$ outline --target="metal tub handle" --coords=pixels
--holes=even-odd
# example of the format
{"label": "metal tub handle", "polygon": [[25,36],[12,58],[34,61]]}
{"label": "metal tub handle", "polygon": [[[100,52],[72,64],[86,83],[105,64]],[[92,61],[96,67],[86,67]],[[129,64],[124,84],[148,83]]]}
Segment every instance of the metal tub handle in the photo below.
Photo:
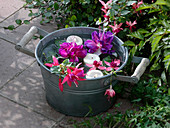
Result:
{"label": "metal tub handle", "polygon": [[148,58],[136,57],[135,55],[132,60],[133,63],[140,63],[136,68],[132,76],[128,76],[120,75],[112,76],[112,78],[108,78],[105,82],[104,80],[104,85],[106,86],[110,84],[110,82],[115,81],[113,80],[117,80],[127,82],[134,83],[138,83],[138,80],[139,82],[141,76],[142,76],[150,62]]}
{"label": "metal tub handle", "polygon": [[15,45],[15,49],[26,54],[30,56],[35,57],[35,53],[33,51],[26,48],[24,47],[27,45],[34,35],[34,34],[38,33],[40,35],[44,36],[48,35],[48,31],[47,33],[46,31],[34,26],[33,25],[30,29],[23,37],[20,41],[20,42]]}

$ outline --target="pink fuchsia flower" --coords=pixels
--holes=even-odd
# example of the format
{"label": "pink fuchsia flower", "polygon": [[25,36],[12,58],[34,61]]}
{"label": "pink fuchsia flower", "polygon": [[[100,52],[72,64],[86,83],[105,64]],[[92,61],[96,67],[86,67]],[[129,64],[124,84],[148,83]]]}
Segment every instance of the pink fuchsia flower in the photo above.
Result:
{"label": "pink fuchsia flower", "polygon": [[[138,16],[138,11],[137,13],[136,9],[140,7],[141,4],[143,4],[143,0],[140,1],[139,3],[139,0],[137,4],[135,3],[132,4],[132,9],[134,9],[135,10],[135,14],[136,12]],[[141,9],[140,12],[141,13],[142,13]]]}
{"label": "pink fuchsia flower", "polygon": [[112,88],[112,86],[110,86],[110,89],[107,89],[104,95],[108,95],[108,97],[107,97],[110,102],[110,97],[114,97],[115,96],[115,92]]}
{"label": "pink fuchsia flower", "polygon": [[113,33],[109,32],[103,33],[105,32],[99,32],[99,33],[96,31],[95,30],[92,34],[92,40],[89,40],[85,41],[84,45],[89,49],[88,52],[90,53],[94,53],[99,49],[101,53],[106,54],[106,53],[110,53],[111,49],[113,45],[111,44],[113,40],[114,36]]}
{"label": "pink fuchsia flower", "polygon": [[53,62],[54,63],[45,63],[46,66],[51,67],[60,65],[56,57],[54,56],[52,56]]}
{"label": "pink fuchsia flower", "polygon": [[132,33],[132,28],[136,29],[134,28],[137,28],[133,25],[137,24],[136,19],[133,23],[130,21],[128,22],[127,20],[126,23],[128,26],[125,27],[129,27]]}
{"label": "pink fuchsia flower", "polygon": [[121,27],[123,23],[118,24],[120,25],[116,24],[116,21],[114,21],[114,26],[112,25],[108,25],[112,28],[112,32],[115,34],[119,33],[122,29],[123,30],[123,28],[121,28]]}
{"label": "pink fuchsia flower", "polygon": [[77,62],[79,61],[78,57],[80,58],[84,58],[86,56],[87,52],[83,47],[83,45],[78,45],[74,42],[69,43],[65,42],[60,45],[59,53],[62,57],[66,58],[70,58],[70,62]]}
{"label": "pink fuchsia flower", "polygon": [[105,10],[102,10],[106,13],[108,9],[110,9],[112,8],[108,5],[113,2],[111,1],[113,0],[109,0],[106,4],[104,1],[100,0],[98,1],[104,6],[101,8]]}
{"label": "pink fuchsia flower", "polygon": [[73,69],[75,70],[71,71],[68,67],[67,70],[67,74],[63,80],[64,81],[60,84],[64,84],[66,81],[68,85],[71,86],[72,82],[74,82],[76,86],[77,87],[78,87],[78,83],[77,80],[82,81],[87,79],[81,78],[82,77],[83,77],[87,74],[84,74],[84,70],[83,69],[85,68],[78,68],[78,66],[82,63],[80,63],[76,66],[77,67]]}
{"label": "pink fuchsia flower", "polygon": [[100,69],[101,70],[105,70],[107,68],[103,66],[100,65],[102,65],[102,61],[99,61],[99,62],[95,60],[93,63],[94,64],[85,64],[89,67],[93,67],[89,69],[89,71],[92,70],[96,70],[96,68]]}
{"label": "pink fuchsia flower", "polygon": [[120,60],[119,59],[115,59],[113,62],[113,59],[111,63],[110,63],[106,61],[104,61],[107,66],[110,66],[106,68],[106,71],[111,71],[113,69],[117,70],[119,67],[118,67],[120,64]]}

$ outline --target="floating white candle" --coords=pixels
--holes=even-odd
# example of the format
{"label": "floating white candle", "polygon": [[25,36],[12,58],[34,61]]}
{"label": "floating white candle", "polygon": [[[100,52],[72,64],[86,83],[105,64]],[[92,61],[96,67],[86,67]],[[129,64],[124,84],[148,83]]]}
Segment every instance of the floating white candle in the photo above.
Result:
{"label": "floating white candle", "polygon": [[86,79],[90,79],[100,77],[104,76],[103,75],[103,73],[99,70],[91,70],[87,72]]}
{"label": "floating white candle", "polygon": [[83,44],[83,40],[78,36],[74,35],[72,35],[68,37],[67,38],[66,42],[71,43],[71,42],[75,42],[77,45],[82,45]]}
{"label": "floating white candle", "polygon": [[93,63],[95,60],[99,62],[100,61],[100,57],[99,56],[95,54],[87,53],[86,57],[83,59],[84,63],[87,64],[93,64]]}

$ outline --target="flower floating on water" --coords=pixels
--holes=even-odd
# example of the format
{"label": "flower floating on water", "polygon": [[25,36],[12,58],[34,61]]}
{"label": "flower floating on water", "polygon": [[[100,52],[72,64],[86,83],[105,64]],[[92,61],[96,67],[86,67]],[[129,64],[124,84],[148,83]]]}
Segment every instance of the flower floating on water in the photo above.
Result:
{"label": "flower floating on water", "polygon": [[70,62],[79,62],[78,56],[80,58],[84,58],[86,56],[87,52],[83,47],[83,45],[78,45],[74,42],[69,43],[65,42],[61,44],[60,45],[59,53],[62,57],[66,58],[70,58]]}
{"label": "flower floating on water", "polygon": [[106,71],[111,71],[113,69],[117,70],[119,67],[118,67],[120,64],[120,60],[119,59],[115,59],[113,62],[113,59],[111,63],[110,63],[106,61],[104,61],[107,66],[110,66],[106,68]]}
{"label": "flower floating on water", "polygon": [[54,63],[45,63],[45,65],[49,67],[58,66],[59,64],[59,63],[56,57],[54,56],[52,56],[53,62]]}
{"label": "flower floating on water", "polygon": [[111,44],[113,40],[114,36],[113,33],[109,32],[104,33],[103,31],[103,33],[101,32],[97,33],[99,32],[95,31],[92,33],[92,40],[88,40],[84,42],[86,43],[84,43],[87,48],[89,49],[88,52],[90,53],[94,53],[98,51],[96,50],[101,50],[99,51],[103,54],[110,53],[111,49],[113,45]]}
{"label": "flower floating on water", "polygon": [[90,71],[91,70],[96,70],[96,68],[100,69],[101,70],[105,70],[107,68],[103,66],[100,65],[102,65],[102,61],[97,62],[99,61],[94,61],[93,64],[86,64],[88,67],[92,67],[88,70]]}
{"label": "flower floating on water", "polygon": [[83,69],[85,68],[78,68],[81,63],[79,63],[75,68],[74,67],[72,72],[68,67],[67,70],[67,74],[64,79],[62,83],[63,85],[66,81],[67,83],[71,88],[72,81],[73,82],[74,82],[76,86],[77,87],[78,87],[78,83],[77,80],[82,81],[87,79],[81,78],[82,77],[83,77],[87,74],[84,74],[84,70]]}

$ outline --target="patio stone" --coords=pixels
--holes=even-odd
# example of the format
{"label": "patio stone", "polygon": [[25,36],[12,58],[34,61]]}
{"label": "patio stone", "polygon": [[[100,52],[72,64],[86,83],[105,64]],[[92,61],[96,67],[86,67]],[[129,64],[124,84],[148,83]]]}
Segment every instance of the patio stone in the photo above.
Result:
{"label": "patio stone", "polygon": [[4,88],[0,90],[0,93],[4,95],[10,99],[22,104],[30,107],[34,110],[40,113],[41,113],[47,117],[56,121],[60,121],[64,116],[64,115],[58,112],[57,112],[51,107],[47,104],[45,96],[45,92],[43,86],[43,80],[41,74],[40,69],[38,66],[37,62],[36,62],[33,64],[27,69],[17,77],[13,80],[8,83]]}
{"label": "patio stone", "polygon": [[7,82],[15,77],[21,72],[27,68],[30,64],[31,64],[36,60],[33,58],[28,56],[21,53],[16,50],[15,51],[14,45],[11,44],[5,41],[0,39],[0,53],[1,57],[0,62],[0,88]]}
{"label": "patio stone", "polygon": [[[24,24],[20,26],[14,30],[10,31],[12,30],[5,29],[2,27],[6,27],[10,25],[18,26],[15,22],[16,19],[21,19],[22,21],[27,20],[28,20],[32,17],[28,17],[29,11],[29,9],[26,9],[22,8],[21,10],[17,12],[9,18],[4,21],[1,23],[0,24],[1,28],[0,26],[0,38],[2,38],[1,34],[2,35],[7,35],[2,37],[4,38],[10,42],[13,41],[11,42],[15,44],[21,40],[21,39],[25,34],[25,33],[29,31],[29,30],[32,26],[36,26],[45,30],[48,32],[52,32],[56,30],[57,29],[57,25],[56,21],[55,23],[47,23],[49,24],[40,25],[40,21],[41,17],[36,18],[29,22],[31,23],[26,25]],[[33,11],[33,12],[35,11],[36,12],[35,8]]]}
{"label": "patio stone", "polygon": [[55,122],[51,120],[30,110],[21,106],[6,99],[2,97],[0,97],[0,127],[3,128],[50,128],[54,123]]}
{"label": "patio stone", "polygon": [[0,3],[0,22],[4,19],[9,16],[18,9],[23,6],[25,2],[21,0],[1,0]]}

